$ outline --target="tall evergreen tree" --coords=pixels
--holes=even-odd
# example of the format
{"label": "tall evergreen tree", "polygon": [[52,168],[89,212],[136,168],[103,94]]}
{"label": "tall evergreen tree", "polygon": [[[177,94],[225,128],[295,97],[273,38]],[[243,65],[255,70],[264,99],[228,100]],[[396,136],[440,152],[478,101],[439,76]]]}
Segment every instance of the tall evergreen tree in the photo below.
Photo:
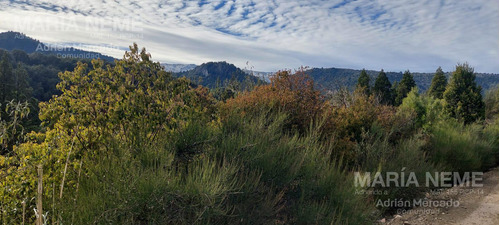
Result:
{"label": "tall evergreen tree", "polygon": [[404,72],[402,80],[398,83],[397,87],[395,90],[396,92],[395,105],[399,105],[401,104],[403,100],[411,90],[412,88],[416,86],[416,84],[414,80],[412,75],[409,70],[408,70]]}
{"label": "tall evergreen tree", "polygon": [[476,84],[474,69],[466,63],[464,64],[458,64],[455,69],[443,95],[446,102],[446,110],[451,116],[460,120],[467,124],[475,121],[478,119],[484,119],[485,107],[482,98],[481,92],[482,88]]}
{"label": "tall evergreen tree", "polygon": [[378,96],[379,96],[380,100],[381,103],[391,105],[394,103],[394,98],[392,86],[386,74],[383,69],[382,69],[379,74],[375,81],[375,83],[373,89],[373,93]]}
{"label": "tall evergreen tree", "polygon": [[12,66],[8,53],[4,53],[0,61],[0,103],[3,107],[8,101],[13,100],[14,96],[13,90],[14,92],[13,83],[14,83],[13,78]]}
{"label": "tall evergreen tree", "polygon": [[13,72],[13,77],[14,81],[13,86],[13,96],[16,101],[24,102],[25,101],[29,100],[31,97],[31,93],[32,91],[29,82],[29,78],[28,73],[24,67],[19,63],[16,68]]}
{"label": "tall evergreen tree", "polygon": [[441,68],[440,66],[436,71],[435,75],[432,80],[430,88],[428,89],[428,93],[429,95],[439,99],[441,99],[443,98],[443,94],[446,89],[447,81],[447,79],[444,73]]}
{"label": "tall evergreen tree", "polygon": [[360,74],[359,78],[358,79],[357,88],[358,88],[362,89],[364,94],[368,96],[369,94],[370,96],[370,78],[366,72],[366,71],[367,70],[363,69]]}

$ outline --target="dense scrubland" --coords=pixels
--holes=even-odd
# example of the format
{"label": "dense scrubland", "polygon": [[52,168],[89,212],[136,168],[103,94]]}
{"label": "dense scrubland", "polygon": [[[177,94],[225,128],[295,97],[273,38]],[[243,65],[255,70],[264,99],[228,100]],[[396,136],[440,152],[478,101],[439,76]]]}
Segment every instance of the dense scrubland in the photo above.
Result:
{"label": "dense scrubland", "polygon": [[[31,89],[16,82],[2,83],[0,138],[0,221],[4,224],[33,223],[39,216],[47,224],[369,224],[384,214],[394,213],[395,207],[375,207],[379,199],[412,199],[421,197],[433,187],[397,187],[393,186],[357,187],[354,181],[354,172],[415,172],[421,180],[425,172],[444,171],[468,172],[485,170],[498,165],[498,88],[490,89],[482,96],[480,87],[476,85],[473,68],[466,64],[459,64],[448,81],[439,68],[430,89],[424,92],[418,90],[409,70],[397,84],[391,84],[382,70],[373,83],[365,71],[361,72],[356,90],[341,89],[327,94],[320,92],[302,68],[277,72],[268,83],[239,89],[237,84],[210,89],[197,85],[185,78],[176,78],[162,69],[145,50],[134,45],[124,58],[110,65],[96,59],[90,63],[77,63],[73,70],[59,74],[58,95],[39,103],[39,116],[30,114],[32,101],[20,94]],[[12,70],[4,58],[0,66],[2,78]],[[385,195],[360,194],[361,191],[385,191]],[[27,129],[35,123],[39,123],[38,129]],[[17,88],[4,86],[13,83]]]}

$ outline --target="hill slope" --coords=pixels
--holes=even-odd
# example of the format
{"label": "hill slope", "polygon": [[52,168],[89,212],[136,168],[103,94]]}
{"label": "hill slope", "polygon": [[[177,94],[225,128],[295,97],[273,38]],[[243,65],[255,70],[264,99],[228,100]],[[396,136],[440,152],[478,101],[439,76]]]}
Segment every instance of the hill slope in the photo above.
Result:
{"label": "hill slope", "polygon": [[219,85],[223,85],[224,81],[234,79],[240,82],[249,81],[254,82],[258,82],[259,80],[257,77],[250,75],[234,65],[226,62],[208,62],[200,65],[190,70],[184,72],[174,73],[178,77],[185,77],[190,79],[194,83],[213,88]]}
{"label": "hill slope", "polygon": [[62,57],[62,58],[66,57],[88,59],[94,59],[99,58],[111,62],[115,60],[114,58],[100,53],[87,51],[82,50],[71,47],[51,46],[45,44],[37,40],[18,32],[9,31],[7,32],[0,33],[0,48],[10,51],[15,49],[23,51],[27,53],[32,53],[39,52],[45,54],[55,54]]}
{"label": "hill slope", "polygon": [[[273,73],[246,71],[226,62],[209,62],[198,66],[191,64],[162,64],[166,70],[174,72],[176,76],[189,78],[196,83],[213,88],[224,83],[225,80],[235,79],[241,82],[247,80],[256,82],[263,78],[267,81],[266,77]],[[18,32],[9,31],[9,32],[0,33],[0,49],[4,49],[10,51],[18,49],[27,53],[40,53],[48,55],[69,55],[81,59],[89,59],[100,58],[112,63],[115,59],[97,52],[91,52],[73,48],[53,48],[37,40]],[[306,71],[315,81],[318,87],[325,90],[334,90],[340,87],[348,87],[354,89],[361,70],[337,68],[314,68]],[[499,81],[499,74],[476,73],[476,81],[485,91],[498,85]],[[434,74],[432,73],[412,73],[420,91],[424,91],[428,89]],[[402,79],[402,72],[385,72],[392,83]],[[372,85],[376,77],[380,71],[367,70],[371,78]],[[452,73],[446,73],[448,78]]]}

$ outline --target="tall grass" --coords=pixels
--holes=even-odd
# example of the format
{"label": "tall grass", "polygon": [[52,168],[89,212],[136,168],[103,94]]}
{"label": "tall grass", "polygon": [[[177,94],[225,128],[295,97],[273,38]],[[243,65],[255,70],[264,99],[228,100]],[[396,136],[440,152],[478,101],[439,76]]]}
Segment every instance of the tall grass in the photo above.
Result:
{"label": "tall grass", "polygon": [[[238,165],[202,158],[188,165],[187,170],[177,167],[174,161],[175,153],[164,149],[159,152],[165,155],[163,160],[155,164],[144,164],[136,158],[110,156],[93,165],[86,178],[82,180],[75,205],[69,204],[64,220],[77,224],[195,224],[218,223],[230,219],[232,207],[227,204],[227,200],[231,195],[239,193],[245,182],[253,183],[259,176],[248,176],[242,177],[238,172]],[[144,149],[144,152],[158,150],[156,149]]]}
{"label": "tall grass", "polygon": [[498,165],[498,121],[487,125],[476,123],[468,125],[464,125],[453,120],[448,121],[440,123],[432,127],[431,132],[431,136],[428,148],[430,159],[435,163],[441,165],[449,171],[458,172],[463,172],[482,171]]}
{"label": "tall grass", "polygon": [[366,224],[372,220],[374,208],[367,204],[366,196],[356,195],[351,176],[330,160],[329,153],[332,149],[317,140],[317,133],[312,129],[308,135],[283,134],[283,122],[287,117],[281,114],[276,116],[261,116],[250,118],[234,118],[222,123],[218,129],[205,129],[204,134],[195,131],[203,128],[195,124],[186,126],[175,135],[166,135],[157,142],[133,155],[122,143],[114,143],[114,153],[98,161],[86,162],[92,164],[80,184],[80,189],[76,196],[76,202],[68,200],[64,207],[63,222],[77,224],[276,224]]}
{"label": "tall grass", "polygon": [[[329,146],[319,141],[319,131],[313,128],[305,136],[296,134],[283,135],[283,121],[287,119],[283,114],[273,117],[260,116],[249,120],[238,118],[229,119],[227,123],[223,125],[223,135],[227,137],[221,139],[218,153],[230,159],[237,159],[243,164],[243,168],[248,171],[259,171],[261,175],[261,187],[265,187],[267,194],[263,194],[262,199],[265,195],[282,196],[272,210],[276,214],[267,216],[280,223],[309,224],[313,223],[322,224],[340,224],[344,223],[355,224],[366,224],[370,219],[374,210],[369,204],[365,204],[368,199],[364,196],[355,194],[354,183],[352,177],[341,169],[341,166],[330,160],[333,149]],[[259,216],[261,213],[249,217]],[[225,129],[226,126],[233,129]]]}
{"label": "tall grass", "polygon": [[[419,184],[425,184],[425,176],[427,172],[432,173],[441,169],[427,160],[426,152],[424,150],[426,140],[422,134],[418,133],[407,139],[401,139],[395,144],[389,140],[390,135],[385,135],[378,130],[375,125],[370,132],[368,131],[363,134],[363,140],[357,144],[356,151],[359,152],[360,158],[358,170],[362,172],[371,172],[373,177],[373,173],[380,172],[384,177],[384,182],[388,172],[397,173],[400,177],[405,176],[404,183],[410,174],[415,174]],[[375,202],[395,199],[405,201],[422,197],[429,188],[422,185],[404,185],[399,178],[398,185],[392,184],[388,186],[377,185],[369,189],[380,193],[373,196]],[[393,214],[399,207],[390,207],[379,207],[378,209],[383,213]]]}

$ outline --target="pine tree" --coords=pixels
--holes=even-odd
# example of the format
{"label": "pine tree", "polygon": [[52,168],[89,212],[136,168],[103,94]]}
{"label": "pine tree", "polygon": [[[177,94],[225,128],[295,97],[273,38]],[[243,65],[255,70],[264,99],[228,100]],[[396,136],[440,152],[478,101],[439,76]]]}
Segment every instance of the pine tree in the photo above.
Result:
{"label": "pine tree", "polygon": [[363,69],[358,79],[357,88],[362,89],[363,93],[368,96],[369,94],[370,96],[370,78],[366,72],[366,71],[367,70]]}
{"label": "pine tree", "polygon": [[403,100],[411,90],[412,88],[416,86],[416,84],[414,80],[412,75],[409,70],[408,70],[404,72],[402,80],[398,83],[396,90],[395,88],[396,92],[395,105],[399,105],[401,104]]}
{"label": "pine tree", "polygon": [[443,94],[446,88],[447,83],[447,79],[444,73],[441,68],[440,66],[436,71],[435,75],[432,80],[431,85],[428,91],[428,94],[433,97],[440,99],[444,98],[443,97]]}
{"label": "pine tree", "polygon": [[464,64],[458,64],[455,69],[443,95],[446,102],[446,110],[451,116],[458,119],[466,124],[472,123],[478,119],[484,119],[485,107],[482,98],[481,92],[482,88],[476,84],[475,79],[474,69],[466,63]]}
{"label": "pine tree", "polygon": [[380,102],[384,104],[392,105],[394,101],[393,89],[391,88],[392,86],[386,74],[382,69],[379,74],[375,81],[375,83],[373,89],[373,93],[379,97],[380,98]]}

